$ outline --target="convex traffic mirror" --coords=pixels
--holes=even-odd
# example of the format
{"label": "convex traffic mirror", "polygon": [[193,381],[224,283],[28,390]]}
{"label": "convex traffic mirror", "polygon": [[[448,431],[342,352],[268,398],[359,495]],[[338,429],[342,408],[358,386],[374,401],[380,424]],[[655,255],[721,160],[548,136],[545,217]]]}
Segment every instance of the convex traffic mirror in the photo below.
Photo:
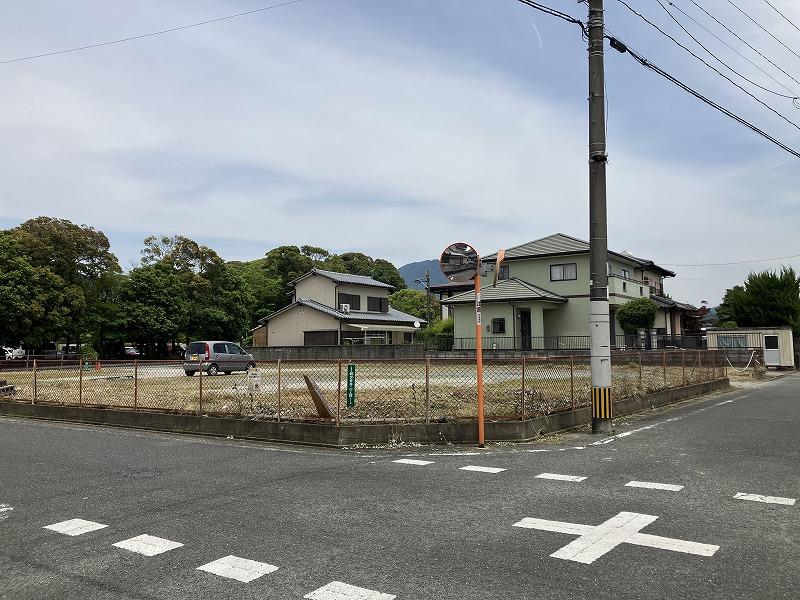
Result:
{"label": "convex traffic mirror", "polygon": [[478,253],[471,245],[461,242],[450,244],[445,250],[440,257],[440,268],[449,281],[456,282],[464,282],[474,279],[478,271],[480,260]]}

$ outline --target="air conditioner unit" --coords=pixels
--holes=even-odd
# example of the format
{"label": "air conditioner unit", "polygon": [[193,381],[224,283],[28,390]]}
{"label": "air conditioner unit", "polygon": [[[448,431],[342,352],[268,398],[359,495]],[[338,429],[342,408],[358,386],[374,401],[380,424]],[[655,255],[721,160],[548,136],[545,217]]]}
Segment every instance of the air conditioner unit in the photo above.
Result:
{"label": "air conditioner unit", "polygon": [[341,304],[340,307],[341,312],[348,314],[350,313],[350,304]]}

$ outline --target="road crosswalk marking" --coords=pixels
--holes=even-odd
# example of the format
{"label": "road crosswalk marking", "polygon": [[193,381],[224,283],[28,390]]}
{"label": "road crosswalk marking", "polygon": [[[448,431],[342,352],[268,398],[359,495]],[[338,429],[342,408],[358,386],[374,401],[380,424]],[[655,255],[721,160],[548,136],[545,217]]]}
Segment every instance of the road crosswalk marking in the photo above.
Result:
{"label": "road crosswalk marking", "polygon": [[597,526],[562,522],[531,518],[525,518],[512,526],[581,536],[549,556],[586,564],[590,564],[621,544],[625,543],[703,556],[711,556],[718,550],[719,546],[639,533],[641,529],[656,520],[657,516],[628,512],[621,512]]}
{"label": "road crosswalk marking", "polygon": [[536,476],[536,478],[555,480],[575,482],[579,482],[588,478],[585,476],[579,476],[569,475],[550,473],[542,473]]}
{"label": "road crosswalk marking", "polygon": [[222,577],[236,580],[244,583],[248,583],[262,576],[276,571],[279,567],[265,563],[229,555],[196,568]]}
{"label": "road crosswalk marking", "polygon": [[304,596],[308,600],[394,600],[397,596],[376,591],[358,587],[337,581],[334,581]]}
{"label": "road crosswalk marking", "polygon": [[184,546],[184,544],[153,536],[144,534],[129,539],[114,543],[113,546],[150,557]]}
{"label": "road crosswalk marking", "polygon": [[633,487],[649,489],[654,489],[670,491],[681,491],[684,487],[683,485],[669,484],[651,482],[637,481],[631,481],[625,484],[626,487]]}
{"label": "road crosswalk marking", "polygon": [[0,503],[0,521],[5,520],[3,519],[9,518],[8,517],[13,509],[10,505],[2,503]]}
{"label": "road crosswalk marking", "polygon": [[78,518],[71,519],[43,527],[45,529],[51,530],[69,536],[78,536],[108,527],[107,525]]}
{"label": "road crosswalk marking", "polygon": [[746,493],[737,493],[734,497],[734,499],[746,500],[771,504],[794,505],[797,499],[792,498],[788,498]]}
{"label": "road crosswalk marking", "polygon": [[469,466],[460,467],[460,470],[480,472],[495,474],[505,471],[507,469],[501,468],[488,467],[472,465],[467,465]]}
{"label": "road crosswalk marking", "polygon": [[414,459],[399,459],[391,462],[402,464],[415,465],[422,466],[426,465],[433,464],[433,461],[420,460]]}

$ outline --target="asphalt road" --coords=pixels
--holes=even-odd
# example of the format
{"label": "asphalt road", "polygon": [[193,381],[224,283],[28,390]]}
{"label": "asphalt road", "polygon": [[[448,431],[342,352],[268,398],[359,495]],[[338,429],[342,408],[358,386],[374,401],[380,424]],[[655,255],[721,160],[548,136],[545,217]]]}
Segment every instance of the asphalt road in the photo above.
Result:
{"label": "asphalt road", "polygon": [[[0,419],[0,598],[7,599],[294,599],[343,600],[438,599],[572,599],[797,598],[800,593],[800,504],[790,502],[800,495],[800,377],[790,376],[755,388],[684,404],[617,423],[620,437],[595,437],[582,432],[530,445],[490,447],[482,451],[466,447],[327,450],[15,419]],[[130,539],[144,534],[183,544],[150,557],[130,550]],[[80,518],[105,527],[77,535],[60,534],[65,521]],[[258,563],[236,562],[235,567],[203,566],[230,555]],[[737,493],[775,497],[771,503],[736,498]],[[674,486],[670,489],[626,486],[631,481]],[[145,551],[165,550],[167,543],[152,539]],[[537,477],[544,473],[575,476],[575,481]],[[466,465],[506,470],[494,473],[461,469]],[[405,458],[430,464],[396,463]]]}

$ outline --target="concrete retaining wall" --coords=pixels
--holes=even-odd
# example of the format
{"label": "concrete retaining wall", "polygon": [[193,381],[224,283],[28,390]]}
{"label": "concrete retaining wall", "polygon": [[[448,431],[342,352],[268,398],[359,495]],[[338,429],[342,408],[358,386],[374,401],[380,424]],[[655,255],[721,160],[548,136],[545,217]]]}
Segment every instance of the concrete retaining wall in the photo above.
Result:
{"label": "concrete retaining wall", "polygon": [[[206,416],[43,404],[34,405],[10,400],[0,400],[0,415],[34,418],[175,432],[324,446],[384,445],[390,443],[470,443],[476,441],[476,423],[469,421],[436,423],[356,424],[335,425],[323,423],[260,421]],[[532,440],[544,434],[567,430],[586,425],[590,422],[589,407],[522,421],[486,422],[486,441],[520,442]],[[658,392],[644,397],[619,400],[614,403],[616,417],[623,416],[731,387],[727,378]]]}

